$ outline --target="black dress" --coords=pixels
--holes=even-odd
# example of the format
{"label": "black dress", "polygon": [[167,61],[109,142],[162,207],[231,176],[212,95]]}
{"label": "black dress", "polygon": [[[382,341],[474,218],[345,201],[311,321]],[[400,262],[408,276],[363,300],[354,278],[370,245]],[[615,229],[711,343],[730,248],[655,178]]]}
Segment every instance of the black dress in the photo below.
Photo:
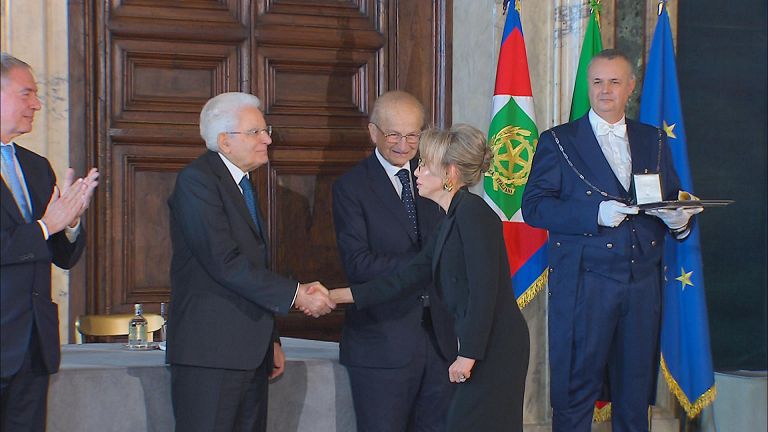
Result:
{"label": "black dress", "polygon": [[457,385],[448,416],[448,431],[522,431],[522,412],[525,382],[529,358],[529,338],[527,326],[514,297],[501,223],[498,217],[480,197],[462,189],[453,198],[446,217],[435,234],[407,267],[391,276],[351,287],[353,297],[358,308],[380,303],[408,294],[434,279],[434,288],[430,294],[430,308],[433,321],[449,320],[452,325],[439,325],[454,329],[454,334],[449,337],[437,337],[442,356],[451,361],[458,355],[476,360],[470,379]]}

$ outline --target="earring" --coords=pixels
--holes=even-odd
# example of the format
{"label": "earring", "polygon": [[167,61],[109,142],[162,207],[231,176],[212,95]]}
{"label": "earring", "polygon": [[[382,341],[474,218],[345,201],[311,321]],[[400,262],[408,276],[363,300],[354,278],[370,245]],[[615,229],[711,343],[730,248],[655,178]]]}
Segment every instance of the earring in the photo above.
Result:
{"label": "earring", "polygon": [[453,184],[452,184],[447,181],[443,184],[443,189],[448,192],[451,192],[453,189]]}

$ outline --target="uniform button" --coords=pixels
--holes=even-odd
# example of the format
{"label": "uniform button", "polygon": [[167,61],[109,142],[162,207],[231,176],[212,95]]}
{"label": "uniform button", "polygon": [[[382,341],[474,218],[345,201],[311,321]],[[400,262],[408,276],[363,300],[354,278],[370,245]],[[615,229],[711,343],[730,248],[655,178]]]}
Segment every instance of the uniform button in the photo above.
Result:
{"label": "uniform button", "polygon": [[630,248],[635,249],[636,246],[634,244],[630,246],[632,247]]}
{"label": "uniform button", "polygon": [[613,246],[613,244],[611,243],[607,243],[606,246],[607,248],[611,249]]}
{"label": "uniform button", "polygon": [[651,243],[652,246],[655,246],[656,245],[656,241],[654,240],[652,240]]}
{"label": "uniform button", "polygon": [[556,247],[560,247],[561,245],[561,243],[560,242],[556,242]]}
{"label": "uniform button", "polygon": [[583,233],[584,236],[588,236],[588,233]]}
{"label": "uniform button", "polygon": [[553,267],[549,267],[549,271],[551,274],[554,270],[554,268]]}
{"label": "uniform button", "polygon": [[636,229],[632,228],[632,232],[636,232]]}
{"label": "uniform button", "polygon": [[35,291],[33,291],[32,294],[34,296],[39,296],[39,293]]}
{"label": "uniform button", "polygon": [[633,260],[632,258],[631,263],[634,264],[635,262],[634,258]]}
{"label": "uniform button", "polygon": [[586,195],[590,196],[592,195],[592,191],[591,190],[587,190],[586,193]]}

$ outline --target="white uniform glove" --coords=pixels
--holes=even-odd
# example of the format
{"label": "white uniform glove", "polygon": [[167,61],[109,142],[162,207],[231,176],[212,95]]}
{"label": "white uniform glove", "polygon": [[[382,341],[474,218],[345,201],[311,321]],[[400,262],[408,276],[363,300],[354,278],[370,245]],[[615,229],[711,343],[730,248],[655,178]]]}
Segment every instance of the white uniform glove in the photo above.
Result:
{"label": "white uniform glove", "polygon": [[703,211],[703,207],[683,207],[685,208],[669,209],[660,209],[646,210],[645,213],[649,215],[658,217],[665,223],[670,230],[675,231],[680,230],[687,225],[692,216]]}
{"label": "white uniform glove", "polygon": [[629,214],[636,214],[639,212],[639,208],[635,206],[630,207],[620,202],[613,200],[601,202],[599,206],[598,219],[598,224],[602,226],[611,227],[619,226]]}

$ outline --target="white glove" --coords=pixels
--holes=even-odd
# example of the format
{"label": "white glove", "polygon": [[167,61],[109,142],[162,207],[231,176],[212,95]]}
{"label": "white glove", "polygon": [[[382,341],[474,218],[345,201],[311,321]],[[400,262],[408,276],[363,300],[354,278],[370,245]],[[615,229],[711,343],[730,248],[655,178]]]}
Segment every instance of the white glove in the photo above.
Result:
{"label": "white glove", "polygon": [[635,206],[630,207],[620,202],[613,200],[601,202],[599,206],[598,219],[598,224],[602,226],[611,227],[619,226],[629,214],[636,214],[639,212],[639,208]]}
{"label": "white glove", "polygon": [[660,209],[646,210],[645,213],[649,215],[658,217],[665,223],[670,230],[675,231],[679,230],[686,226],[692,216],[703,211],[703,207],[683,207],[685,208],[669,209]]}

